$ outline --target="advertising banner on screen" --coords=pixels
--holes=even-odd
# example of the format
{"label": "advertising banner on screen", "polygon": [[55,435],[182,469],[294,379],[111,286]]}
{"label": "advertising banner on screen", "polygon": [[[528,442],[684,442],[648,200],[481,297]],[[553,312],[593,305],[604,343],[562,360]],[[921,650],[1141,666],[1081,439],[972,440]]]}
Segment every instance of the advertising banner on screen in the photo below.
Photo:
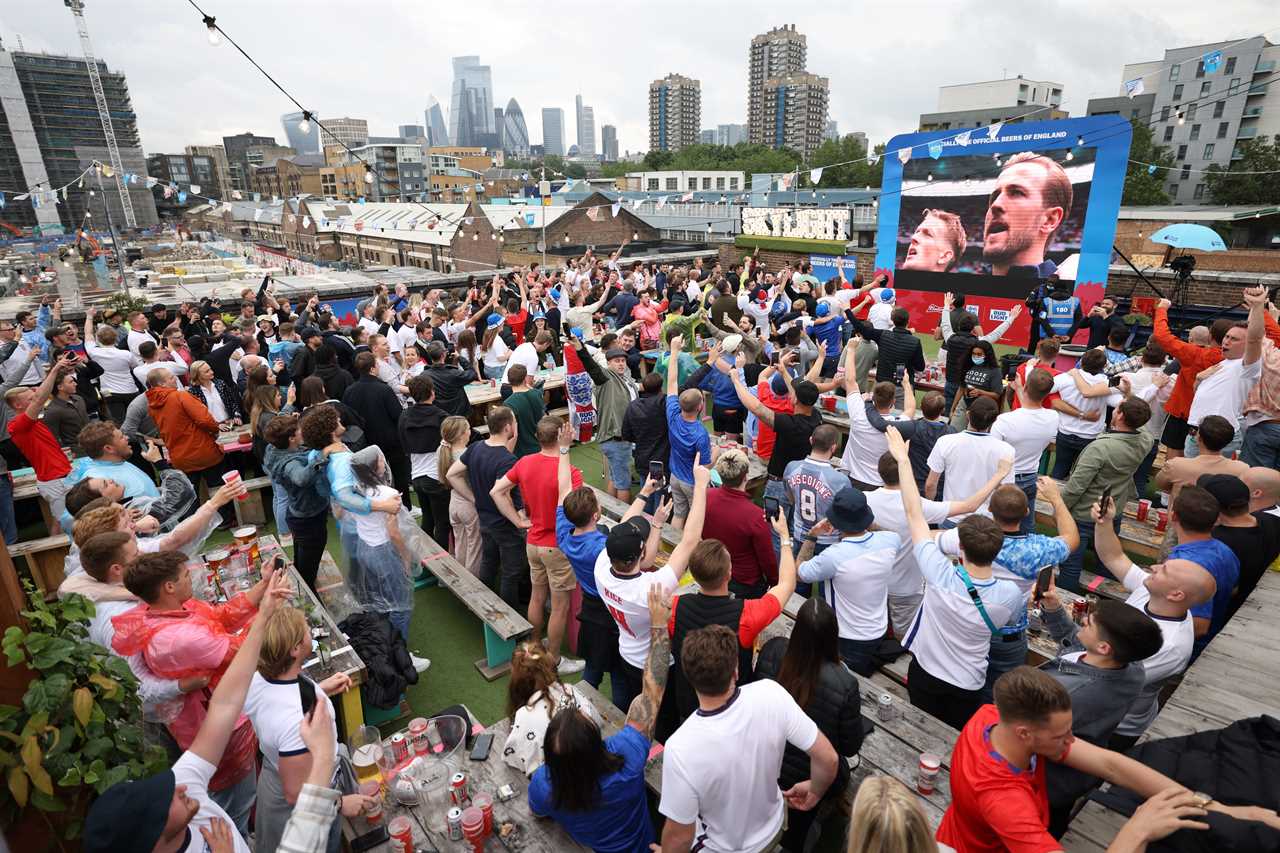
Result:
{"label": "advertising banner on screen", "polygon": [[[887,143],[879,208],[876,271],[889,276],[899,304],[910,309],[916,331],[932,330],[937,324],[945,291],[964,294],[968,308],[976,306],[981,326],[989,331],[1006,317],[1014,304],[1026,301],[1036,289],[1060,279],[1088,307],[1103,297],[1131,141],[1130,122],[1113,115],[1094,117],[988,126],[958,133],[954,130],[899,135]],[[1024,311],[1000,342],[1026,346],[1030,329],[1030,312]]]}
{"label": "advertising banner on screen", "polygon": [[825,282],[831,279],[838,278],[839,272],[839,267],[843,266],[845,278],[851,282],[857,274],[856,259],[852,257],[848,257],[819,254],[812,254],[808,257],[812,267],[811,274],[821,282]]}

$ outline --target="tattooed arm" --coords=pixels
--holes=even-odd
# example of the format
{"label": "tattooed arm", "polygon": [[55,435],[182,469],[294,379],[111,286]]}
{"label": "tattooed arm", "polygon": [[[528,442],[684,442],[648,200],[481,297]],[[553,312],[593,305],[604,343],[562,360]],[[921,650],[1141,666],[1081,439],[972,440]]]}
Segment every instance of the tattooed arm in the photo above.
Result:
{"label": "tattooed arm", "polygon": [[671,597],[660,584],[650,584],[648,601],[651,619],[651,645],[643,676],[643,691],[633,701],[628,712],[627,723],[648,738],[652,738],[653,729],[667,681],[671,650],[671,643],[667,628],[671,613]]}

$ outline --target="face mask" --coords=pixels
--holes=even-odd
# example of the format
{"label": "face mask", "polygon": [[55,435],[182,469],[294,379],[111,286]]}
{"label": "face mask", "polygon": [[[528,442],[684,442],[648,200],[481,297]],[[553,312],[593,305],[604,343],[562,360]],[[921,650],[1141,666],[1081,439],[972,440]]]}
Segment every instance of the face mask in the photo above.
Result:
{"label": "face mask", "polygon": [[984,364],[985,360],[985,356],[981,356],[977,357],[972,357],[972,363],[976,366],[980,366]]}

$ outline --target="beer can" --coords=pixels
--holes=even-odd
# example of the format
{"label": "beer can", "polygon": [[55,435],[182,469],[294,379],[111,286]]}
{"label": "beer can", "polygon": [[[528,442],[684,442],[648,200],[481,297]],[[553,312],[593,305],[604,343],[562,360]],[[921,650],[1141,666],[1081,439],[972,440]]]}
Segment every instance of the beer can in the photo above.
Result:
{"label": "beer can", "polygon": [[428,724],[426,719],[419,717],[411,721],[408,726],[409,738],[412,743],[413,750],[416,755],[427,755],[430,751],[430,746],[427,735]]}
{"label": "beer can", "polygon": [[922,753],[919,759],[917,779],[917,791],[922,794],[928,795],[934,792],[941,767],[941,757],[935,754]]}
{"label": "beer can", "polygon": [[451,800],[455,806],[462,807],[469,805],[470,801],[470,795],[468,789],[468,781],[465,773],[461,772],[455,772],[450,779],[450,794]]}
{"label": "beer can", "polygon": [[396,732],[390,739],[393,760],[397,764],[408,759],[409,753],[409,745],[407,739],[403,733]]}
{"label": "beer can", "polygon": [[462,810],[456,806],[449,809],[446,816],[447,822],[447,829],[449,840],[458,841],[464,840],[461,826]]}
{"label": "beer can", "polygon": [[892,718],[893,709],[892,702],[893,704],[892,696],[886,693],[879,696],[877,704],[877,718],[882,721],[886,721]]}
{"label": "beer can", "polygon": [[412,822],[408,816],[400,815],[390,820],[387,826],[389,837],[389,850],[395,853],[414,853],[415,849],[412,826]]}

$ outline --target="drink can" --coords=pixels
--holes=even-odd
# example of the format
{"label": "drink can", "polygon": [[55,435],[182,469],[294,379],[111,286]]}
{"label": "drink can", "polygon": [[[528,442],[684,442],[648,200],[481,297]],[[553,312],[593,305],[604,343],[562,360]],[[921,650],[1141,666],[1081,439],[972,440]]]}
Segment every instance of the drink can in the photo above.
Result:
{"label": "drink can", "polygon": [[455,806],[449,809],[446,816],[447,824],[447,831],[449,839],[455,841],[459,841],[463,840],[462,823],[462,809]]}
{"label": "drink can", "polygon": [[461,772],[455,772],[450,779],[450,794],[451,800],[455,806],[464,807],[470,804],[471,799],[468,789],[468,781],[465,773]]}
{"label": "drink can", "polygon": [[391,819],[388,824],[389,842],[389,849],[395,853],[414,853],[415,848],[411,821],[409,817],[401,815]]}
{"label": "drink can", "polygon": [[390,739],[393,761],[397,764],[408,759],[409,754],[409,746],[408,741],[404,734],[397,732]]}
{"label": "drink can", "polygon": [[886,721],[892,719],[893,709],[893,700],[891,695],[886,693],[879,696],[877,704],[877,718],[882,721]]}
{"label": "drink can", "polygon": [[372,825],[381,824],[383,816],[383,806],[380,785],[376,780],[363,783],[359,787],[359,793],[371,798],[371,803],[364,815],[365,821]]}
{"label": "drink can", "polygon": [[1096,612],[1099,600],[1097,595],[1093,594],[1089,594],[1085,596],[1085,613],[1092,614]]}
{"label": "drink can", "polygon": [[1167,527],[1169,515],[1169,509],[1159,509],[1157,516],[1156,530],[1159,532],[1165,531]]}
{"label": "drink can", "polygon": [[425,755],[429,753],[430,749],[430,745],[427,734],[428,724],[426,719],[420,717],[412,720],[408,725],[409,738],[412,743],[413,752],[417,755]]}
{"label": "drink can", "polygon": [[1087,611],[1087,602],[1082,598],[1077,598],[1071,602],[1071,614],[1073,621],[1079,624],[1082,622],[1083,618]]}
{"label": "drink can", "polygon": [[[241,482],[241,473],[237,470],[232,470],[224,473],[222,477],[224,484],[229,485],[237,484]],[[246,500],[248,496],[246,492],[236,498],[241,501]]]}
{"label": "drink can", "polygon": [[934,792],[941,765],[941,757],[935,754],[927,753],[922,753],[919,760],[917,782],[917,788],[919,793],[927,795]]}
{"label": "drink can", "polygon": [[1138,503],[1136,514],[1136,520],[1142,522],[1148,521],[1150,510],[1152,506],[1152,502],[1148,499],[1140,499]]}

